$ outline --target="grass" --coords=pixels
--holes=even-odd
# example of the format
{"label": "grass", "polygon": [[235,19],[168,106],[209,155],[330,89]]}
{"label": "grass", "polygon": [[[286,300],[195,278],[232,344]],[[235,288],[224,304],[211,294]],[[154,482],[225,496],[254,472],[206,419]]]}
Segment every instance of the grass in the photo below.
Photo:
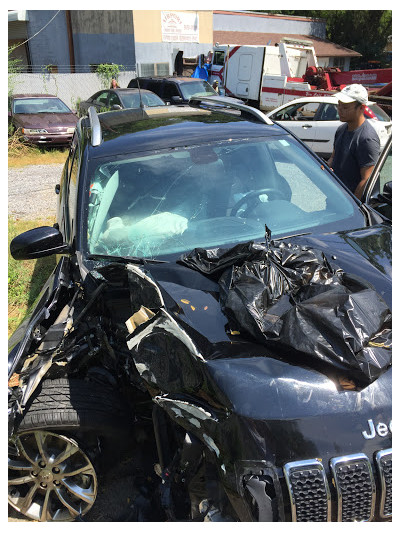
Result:
{"label": "grass", "polygon": [[[10,336],[30,311],[44,284],[55,266],[55,256],[26,261],[14,261],[8,251],[8,335]],[[22,167],[28,165],[65,163],[67,155],[67,149],[44,149],[31,146],[21,141],[20,136],[16,132],[8,136],[8,167]],[[17,235],[35,227],[54,224],[54,219],[23,220],[9,217],[8,222],[8,250],[11,240]]]}
{"label": "grass", "polygon": [[36,260],[22,261],[17,261],[12,258],[9,249],[10,241],[17,235],[28,230],[39,226],[52,225],[55,221],[52,219],[40,219],[31,221],[15,219],[9,216],[8,223],[8,337],[12,334],[31,309],[35,300],[56,264],[55,256],[40,258]]}
{"label": "grass", "polygon": [[16,132],[8,137],[8,167],[21,167],[29,165],[65,163],[68,153],[68,148],[62,148],[58,149],[52,148],[41,148],[29,145],[21,141],[21,140],[17,130]]}

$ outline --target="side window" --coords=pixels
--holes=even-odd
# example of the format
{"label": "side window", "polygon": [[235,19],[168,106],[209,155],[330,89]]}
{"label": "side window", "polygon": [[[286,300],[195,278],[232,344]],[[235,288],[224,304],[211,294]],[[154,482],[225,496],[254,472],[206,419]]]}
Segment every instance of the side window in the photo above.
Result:
{"label": "side window", "polygon": [[294,104],[292,105],[286,106],[286,107],[277,112],[273,115],[270,117],[274,120],[281,121],[291,120],[295,120],[295,118],[297,114],[299,109],[303,107],[302,104]]}
{"label": "side window", "polygon": [[213,59],[212,62],[214,65],[223,66],[224,64],[225,52],[223,51],[215,51],[213,55]]}
{"label": "side window", "polygon": [[295,110],[294,116],[294,120],[302,120],[306,121],[313,120],[319,107],[319,105],[320,104],[311,102],[306,104],[302,105]]}
{"label": "side window", "polygon": [[319,110],[318,115],[315,120],[322,121],[334,121],[339,120],[339,117],[337,107],[335,104],[331,104],[325,103],[327,104],[322,104]]}
{"label": "side window", "polygon": [[78,180],[79,160],[79,150],[77,147],[74,153],[70,171],[69,175],[68,186],[67,203],[66,210],[68,214],[68,224],[69,228],[68,235],[68,239],[70,240],[73,234],[75,229],[76,207],[77,185]]}
{"label": "side window", "polygon": [[169,99],[173,97],[174,96],[180,96],[179,91],[175,84],[173,83],[168,83],[165,83],[164,89],[164,93],[163,97],[167,99]]}
{"label": "side window", "polygon": [[96,98],[96,102],[97,102],[102,105],[105,106],[107,105],[108,97],[109,94],[108,91],[104,91],[104,92],[99,93]]}
{"label": "side window", "polygon": [[60,209],[62,209],[63,219],[62,224],[65,241],[69,242],[74,232],[75,220],[77,187],[79,166],[79,156],[80,152],[79,147],[79,140],[77,135],[75,132],[71,145],[70,151],[64,170],[61,184],[60,197]]}
{"label": "side window", "polygon": [[122,105],[119,98],[117,94],[113,93],[109,93],[109,100],[108,104],[110,107],[114,105]]}

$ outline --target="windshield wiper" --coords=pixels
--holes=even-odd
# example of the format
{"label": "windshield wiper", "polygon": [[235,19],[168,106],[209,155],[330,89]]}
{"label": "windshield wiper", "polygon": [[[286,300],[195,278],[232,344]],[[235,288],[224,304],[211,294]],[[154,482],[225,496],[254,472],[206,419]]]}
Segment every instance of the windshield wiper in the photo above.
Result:
{"label": "windshield wiper", "polygon": [[153,259],[149,259],[141,257],[131,256],[113,256],[98,254],[89,254],[88,259],[96,260],[100,260],[104,259],[110,261],[116,261],[128,263],[132,263],[144,265],[148,263],[167,263],[168,261]]}
{"label": "windshield wiper", "polygon": [[280,240],[289,239],[291,238],[303,236],[310,235],[313,233],[309,232],[305,232],[303,233],[298,233],[292,234],[285,236],[275,238],[272,240]]}

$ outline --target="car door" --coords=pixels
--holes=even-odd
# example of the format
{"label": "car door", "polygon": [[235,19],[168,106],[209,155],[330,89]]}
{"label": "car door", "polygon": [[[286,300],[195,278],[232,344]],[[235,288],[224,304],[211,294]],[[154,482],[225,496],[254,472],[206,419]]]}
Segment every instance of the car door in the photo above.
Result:
{"label": "car door", "polygon": [[392,137],[390,136],[367,183],[363,194],[362,201],[372,207],[390,220],[392,220],[392,198],[391,194],[392,172]]}
{"label": "car door", "polygon": [[[175,103],[179,103],[183,100],[182,96],[179,91],[177,84],[173,82],[166,81],[164,84],[163,89],[163,100],[167,103],[173,104]],[[178,101],[179,97],[182,100]]]}
{"label": "car door", "polygon": [[333,151],[333,146],[335,133],[341,122],[340,122],[336,104],[332,103],[321,103],[315,115],[313,127],[315,133],[313,142],[311,147],[318,155],[325,158],[329,158]]}
{"label": "car door", "polygon": [[312,149],[314,145],[315,131],[315,125],[314,118],[320,104],[312,102],[304,103],[298,102],[297,103],[288,105],[269,117],[288,129],[304,142]]}

